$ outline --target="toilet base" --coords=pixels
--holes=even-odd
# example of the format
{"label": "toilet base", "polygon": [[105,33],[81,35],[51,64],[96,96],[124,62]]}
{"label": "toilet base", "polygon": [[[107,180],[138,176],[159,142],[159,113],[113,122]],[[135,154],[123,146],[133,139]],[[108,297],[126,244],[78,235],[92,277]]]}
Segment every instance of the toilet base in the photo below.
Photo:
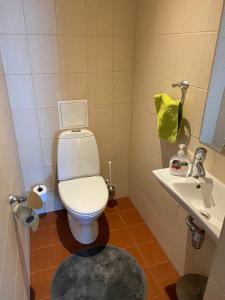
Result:
{"label": "toilet base", "polygon": [[98,225],[97,220],[89,220],[91,219],[85,220],[78,220],[74,218],[68,213],[68,220],[70,229],[75,239],[79,242],[83,244],[89,244],[95,241],[98,235]]}

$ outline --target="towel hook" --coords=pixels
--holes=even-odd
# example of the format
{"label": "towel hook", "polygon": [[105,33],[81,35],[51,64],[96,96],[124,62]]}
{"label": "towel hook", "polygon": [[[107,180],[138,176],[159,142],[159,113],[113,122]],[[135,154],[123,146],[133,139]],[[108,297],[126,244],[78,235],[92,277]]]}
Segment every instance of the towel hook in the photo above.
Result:
{"label": "towel hook", "polygon": [[189,87],[189,83],[185,80],[175,83],[172,84],[172,87],[179,87],[181,90],[182,95],[181,96],[181,104],[184,104],[184,102],[187,90]]}

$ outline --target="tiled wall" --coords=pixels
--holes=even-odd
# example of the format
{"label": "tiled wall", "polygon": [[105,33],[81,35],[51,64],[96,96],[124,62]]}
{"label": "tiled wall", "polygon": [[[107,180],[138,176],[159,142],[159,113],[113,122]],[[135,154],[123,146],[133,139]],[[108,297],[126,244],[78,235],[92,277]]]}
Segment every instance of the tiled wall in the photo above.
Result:
{"label": "tiled wall", "polygon": [[0,216],[0,294],[0,298],[13,300],[24,299],[29,299],[29,237],[28,230],[24,228],[21,224],[17,222],[12,213],[8,200],[9,194],[17,194],[19,195],[24,192],[22,177],[17,150],[15,136],[12,119],[6,87],[5,79],[2,66],[1,57],[0,58],[0,141]]}
{"label": "tiled wall", "polygon": [[214,259],[212,269],[210,273],[209,279],[205,293],[204,300],[213,300],[211,299],[224,300],[225,298],[225,273],[224,266],[225,254],[224,250],[225,244],[225,221],[224,223],[221,232],[221,233]]}
{"label": "tiled wall", "polygon": [[[131,150],[129,188],[130,197],[143,216],[177,269],[181,273],[193,271],[208,274],[215,247],[215,243],[208,237],[202,249],[197,251],[190,247],[191,241],[184,221],[186,214],[157,182],[152,177],[151,170],[168,166],[170,157],[177,152],[177,145],[172,145],[159,139],[156,126],[156,116],[153,95],[162,92],[168,93],[171,97],[180,98],[180,90],[170,87],[174,81],[187,80],[190,84],[184,105],[185,129],[179,141],[187,143],[191,157],[196,147],[200,145],[199,138],[201,123],[207,94],[208,86],[223,5],[223,1],[204,0],[200,1],[160,1],[140,0],[137,3],[136,54],[131,139]],[[206,164],[207,170],[225,183],[225,156],[208,149]]]}
{"label": "tiled wall", "polygon": [[23,174],[26,191],[30,189],[32,185],[42,182],[47,185],[49,191],[49,200],[44,210],[53,210],[61,207],[56,194],[56,151],[59,128],[57,110],[57,100],[66,100],[88,98],[90,129],[95,132],[100,150],[102,174],[108,177],[107,160],[113,160],[113,177],[118,190],[118,196],[127,195],[128,177],[129,144],[133,74],[135,37],[136,0],[9,0],[0,2],[0,26],[1,34],[0,39],[4,68],[7,75],[7,83]]}

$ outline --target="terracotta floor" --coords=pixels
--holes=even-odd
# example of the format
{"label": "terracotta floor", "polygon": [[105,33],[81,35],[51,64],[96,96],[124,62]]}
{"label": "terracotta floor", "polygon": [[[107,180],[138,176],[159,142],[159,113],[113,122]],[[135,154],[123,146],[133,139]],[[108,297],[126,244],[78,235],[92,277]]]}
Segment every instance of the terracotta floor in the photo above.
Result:
{"label": "terracotta floor", "polygon": [[[137,260],[146,274],[148,285],[148,299],[154,300],[176,299],[175,292],[175,282],[178,280],[179,276],[157,241],[151,232],[145,224],[143,220],[128,198],[122,198],[115,201],[111,202],[99,220],[99,237],[92,245],[107,244],[107,243],[124,248],[132,254]],[[75,241],[70,231],[67,221],[66,210],[56,212],[47,214],[40,216],[40,225],[38,231],[31,234],[31,299],[50,299],[50,289],[52,277],[59,263],[77,250],[81,249],[85,246]]]}

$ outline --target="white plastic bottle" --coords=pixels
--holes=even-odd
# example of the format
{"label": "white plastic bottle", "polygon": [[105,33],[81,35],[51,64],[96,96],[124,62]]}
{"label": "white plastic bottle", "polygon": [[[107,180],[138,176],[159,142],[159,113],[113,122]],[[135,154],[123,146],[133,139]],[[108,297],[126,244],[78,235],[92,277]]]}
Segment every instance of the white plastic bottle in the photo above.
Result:
{"label": "white plastic bottle", "polygon": [[185,177],[188,171],[189,167],[189,160],[185,155],[184,148],[187,146],[184,144],[180,144],[178,145],[179,149],[179,152],[178,150],[177,155],[175,155],[171,158],[169,166],[170,172],[171,175],[180,176],[181,176]]}

